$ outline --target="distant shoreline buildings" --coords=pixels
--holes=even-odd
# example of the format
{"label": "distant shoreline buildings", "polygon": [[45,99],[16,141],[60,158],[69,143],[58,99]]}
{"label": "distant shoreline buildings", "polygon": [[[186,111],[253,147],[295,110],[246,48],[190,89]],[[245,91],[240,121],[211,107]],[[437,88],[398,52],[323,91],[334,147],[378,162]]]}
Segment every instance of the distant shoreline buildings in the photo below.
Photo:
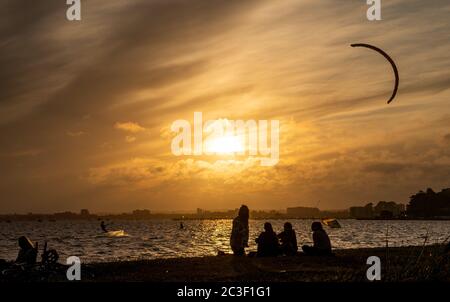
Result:
{"label": "distant shoreline buildings", "polygon": [[350,217],[357,219],[398,219],[407,217],[405,210],[405,204],[398,204],[392,201],[387,202],[385,201],[381,201],[376,204],[378,205],[373,206],[373,203],[370,203],[365,206],[361,207],[350,207]]}
{"label": "distant shoreline buildings", "polygon": [[[392,201],[379,201],[376,205],[369,203],[364,206],[353,206],[346,210],[323,211],[316,207],[288,207],[285,212],[274,210],[265,211],[259,210],[254,210],[250,212],[251,219],[316,219],[327,218],[350,219],[450,219],[450,189],[444,189],[437,193],[430,189],[424,191],[420,191],[410,197],[410,201],[408,205],[403,204]],[[210,211],[202,209],[197,209],[195,213],[154,213],[147,209],[137,209],[130,213],[100,215],[98,214],[91,214],[88,209],[81,209],[79,214],[71,212],[65,212],[50,214],[18,214],[0,215],[0,221],[32,220],[41,221],[74,220],[113,220],[137,220],[160,219],[186,220],[203,219],[231,219],[236,216],[238,209],[219,211]]]}

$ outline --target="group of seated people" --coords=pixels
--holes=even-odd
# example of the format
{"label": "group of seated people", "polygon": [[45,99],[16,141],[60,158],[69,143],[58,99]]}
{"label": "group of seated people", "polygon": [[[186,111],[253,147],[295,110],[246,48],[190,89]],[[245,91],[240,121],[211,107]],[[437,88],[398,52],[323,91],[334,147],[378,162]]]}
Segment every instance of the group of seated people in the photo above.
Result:
{"label": "group of seated people", "polygon": [[[258,246],[256,255],[261,257],[283,255],[296,255],[298,250],[296,235],[291,223],[287,222],[284,225],[284,231],[277,235],[274,231],[270,223],[266,222],[264,225],[264,230],[256,240]],[[245,250],[248,246],[249,232],[249,210],[246,205],[242,205],[239,210],[237,217],[234,217],[230,239],[230,246],[235,256],[245,256]],[[322,226],[322,222],[313,222],[311,226],[313,233],[313,246],[304,245],[302,248],[303,252],[308,255],[332,255],[331,243],[329,238]]]}
{"label": "group of seated people", "polygon": [[[298,250],[296,235],[291,223],[287,222],[284,225],[284,230],[277,235],[273,230],[271,223],[266,222],[264,225],[264,230],[256,240],[257,246],[257,257],[267,257],[281,255],[285,255],[289,256],[296,255]],[[321,222],[313,222],[311,228],[313,232],[313,246],[303,245],[302,249],[305,254],[310,255],[323,256],[332,254],[330,240],[326,232],[323,228]]]}

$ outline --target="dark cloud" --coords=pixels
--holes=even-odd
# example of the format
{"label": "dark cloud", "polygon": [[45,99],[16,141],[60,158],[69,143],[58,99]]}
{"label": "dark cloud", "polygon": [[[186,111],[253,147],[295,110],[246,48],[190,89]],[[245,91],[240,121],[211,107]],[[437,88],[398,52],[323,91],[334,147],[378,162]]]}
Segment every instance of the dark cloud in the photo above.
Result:
{"label": "dark cloud", "polygon": [[[33,16],[27,22],[29,29],[23,36],[14,36],[15,26],[8,26],[8,35],[13,40],[1,49],[1,89],[4,113],[8,114],[13,111],[10,107],[19,107],[23,103],[27,104],[26,114],[0,127],[2,134],[2,145],[13,145],[15,140],[21,140],[16,144],[58,144],[60,139],[55,130],[71,127],[79,121],[81,116],[88,114],[108,119],[109,124],[117,118],[110,114],[106,117],[104,113],[115,103],[128,97],[131,92],[141,89],[161,88],[167,85],[171,85],[200,73],[208,67],[207,59],[193,60],[189,62],[166,64],[184,50],[188,51],[203,39],[217,32],[226,31],[232,24],[233,14],[240,13],[251,5],[250,1],[244,4],[239,1],[192,1],[188,3],[184,1],[140,1],[111,15],[91,16],[87,13],[82,16],[89,23],[93,17],[99,17],[107,24],[111,26],[106,37],[94,37],[103,40],[99,56],[97,47],[81,47],[79,52],[64,53],[64,48],[69,47],[79,48],[69,40],[58,43],[48,43],[45,31],[39,32],[40,24],[44,30],[54,30],[60,26],[65,26],[70,33],[70,25],[64,18],[64,8],[59,5],[32,5]],[[66,76],[65,70],[73,67],[70,63],[79,58],[82,62],[85,57],[96,57],[96,60],[80,69],[71,70],[67,82],[60,84],[61,88],[55,89],[56,83],[51,79]],[[28,1],[11,4],[12,15],[7,18],[13,23],[20,23],[23,17],[21,13],[28,10]],[[161,104],[159,99],[157,105],[147,101],[146,107],[150,108]],[[58,8],[61,18],[53,14]],[[96,28],[86,28],[94,33]],[[45,19],[48,24],[43,25]],[[74,39],[74,43],[80,40]],[[125,113],[121,111],[117,115]]]}

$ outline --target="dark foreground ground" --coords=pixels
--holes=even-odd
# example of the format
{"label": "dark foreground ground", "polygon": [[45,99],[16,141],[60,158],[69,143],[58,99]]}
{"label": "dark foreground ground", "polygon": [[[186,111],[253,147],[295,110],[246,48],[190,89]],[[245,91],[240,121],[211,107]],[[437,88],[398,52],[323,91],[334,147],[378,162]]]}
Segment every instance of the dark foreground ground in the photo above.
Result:
{"label": "dark foreground ground", "polygon": [[[231,255],[189,258],[164,259],[106,263],[82,264],[82,281],[89,282],[166,281],[173,282],[188,281],[192,282],[199,281],[241,281],[282,282],[286,281],[327,282],[352,282],[367,281],[366,272],[370,265],[366,264],[367,258],[371,256],[378,256],[381,260],[381,273],[383,281],[450,281],[450,256],[443,253],[445,247],[438,245],[423,247],[415,247],[339,250],[335,251],[335,257],[312,257],[301,254],[291,257],[262,258],[244,257],[235,257]],[[60,268],[58,272],[44,275],[40,273],[31,273],[12,276],[1,276],[0,281],[7,281],[12,280],[19,281],[65,281],[65,269]]]}

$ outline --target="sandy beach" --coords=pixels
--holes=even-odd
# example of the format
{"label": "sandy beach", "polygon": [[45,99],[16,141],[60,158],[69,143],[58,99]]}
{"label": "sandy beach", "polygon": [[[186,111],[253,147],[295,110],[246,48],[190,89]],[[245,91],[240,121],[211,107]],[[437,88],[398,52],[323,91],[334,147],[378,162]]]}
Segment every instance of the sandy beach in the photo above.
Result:
{"label": "sandy beach", "polygon": [[370,266],[366,264],[368,256],[377,256],[381,259],[382,267],[382,280],[389,281],[422,281],[431,280],[450,281],[448,256],[442,256],[443,246],[429,246],[425,247],[415,246],[417,247],[367,249],[337,250],[334,257],[314,257],[301,254],[293,257],[260,258],[242,257],[235,257],[230,255],[211,257],[174,259],[96,264],[85,266],[84,281],[168,281],[173,282],[188,281],[246,281],[269,282],[343,282],[366,281],[366,270]]}
{"label": "sandy beach", "polygon": [[[250,257],[235,257],[231,255],[205,257],[164,259],[100,263],[94,263],[82,265],[82,282],[89,282],[211,282],[234,281],[259,282],[366,282],[366,272],[369,267],[366,263],[368,256],[378,256],[381,260],[381,269],[382,280],[387,282],[410,281],[450,281],[449,255],[443,254],[443,245],[434,245],[430,246],[416,246],[396,248],[388,248],[341,250],[335,250],[335,256],[329,257],[314,257],[301,254],[291,257],[258,258]],[[31,273],[26,276],[28,281],[52,281],[61,282],[65,281],[65,268],[61,267],[58,272],[46,276],[36,273]],[[2,276],[1,281],[13,281],[18,279]]]}

